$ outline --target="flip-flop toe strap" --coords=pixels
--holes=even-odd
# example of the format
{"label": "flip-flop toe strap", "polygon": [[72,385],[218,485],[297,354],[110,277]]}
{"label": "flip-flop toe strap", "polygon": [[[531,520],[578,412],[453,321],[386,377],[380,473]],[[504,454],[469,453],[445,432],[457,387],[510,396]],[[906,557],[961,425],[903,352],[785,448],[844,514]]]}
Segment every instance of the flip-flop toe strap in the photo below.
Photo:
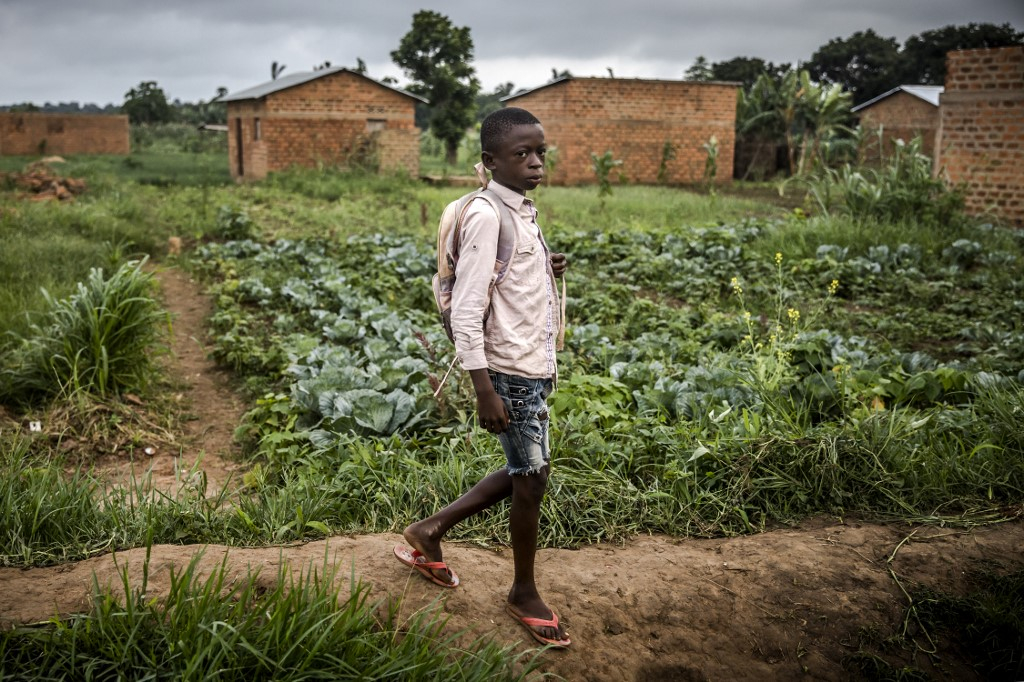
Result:
{"label": "flip-flop toe strap", "polygon": [[519,618],[521,622],[531,627],[547,627],[558,628],[559,622],[557,615],[552,612],[552,619],[549,620],[540,618],[528,617],[524,616]]}

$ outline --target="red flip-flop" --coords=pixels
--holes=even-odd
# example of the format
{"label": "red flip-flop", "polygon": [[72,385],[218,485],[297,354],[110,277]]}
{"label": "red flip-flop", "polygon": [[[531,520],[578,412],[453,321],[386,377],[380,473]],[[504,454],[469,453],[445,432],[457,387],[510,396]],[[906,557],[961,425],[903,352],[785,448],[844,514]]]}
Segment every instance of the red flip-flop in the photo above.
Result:
{"label": "red flip-flop", "polygon": [[519,623],[523,625],[534,639],[541,644],[547,645],[553,648],[564,649],[570,646],[571,642],[570,638],[566,637],[560,640],[543,637],[535,628],[544,627],[558,628],[559,620],[556,613],[552,610],[552,616],[550,620],[524,616],[514,609],[511,604],[506,604],[506,612]]}
{"label": "red flip-flop", "polygon": [[[395,545],[394,552],[396,558],[402,563],[414,569],[428,580],[440,586],[450,588],[457,587],[460,583],[459,577],[443,562],[429,562],[417,549],[410,550],[401,545]],[[448,582],[437,577],[432,571],[441,570],[447,571],[451,575],[452,581]]]}

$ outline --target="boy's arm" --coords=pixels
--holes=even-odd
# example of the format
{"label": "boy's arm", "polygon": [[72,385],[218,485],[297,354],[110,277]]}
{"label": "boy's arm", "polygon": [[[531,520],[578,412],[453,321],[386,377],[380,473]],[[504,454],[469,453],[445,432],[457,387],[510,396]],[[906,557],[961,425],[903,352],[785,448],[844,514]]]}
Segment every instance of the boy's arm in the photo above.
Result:
{"label": "boy's arm", "polygon": [[497,252],[499,225],[498,217],[487,200],[477,199],[468,211],[461,226],[459,259],[456,269],[456,281],[453,289],[451,322],[457,351],[464,369],[470,372],[477,398],[478,419],[481,427],[495,434],[507,430],[509,418],[505,405],[495,391],[488,375],[488,364],[484,346],[484,317],[490,305],[490,289]]}

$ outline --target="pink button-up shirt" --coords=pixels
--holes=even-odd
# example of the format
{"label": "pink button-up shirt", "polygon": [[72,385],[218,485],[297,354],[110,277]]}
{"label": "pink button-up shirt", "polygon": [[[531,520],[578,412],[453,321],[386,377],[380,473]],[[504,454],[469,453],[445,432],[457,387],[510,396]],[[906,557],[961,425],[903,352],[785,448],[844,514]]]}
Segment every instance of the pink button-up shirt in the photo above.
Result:
{"label": "pink button-up shirt", "polygon": [[453,289],[451,321],[457,353],[465,370],[487,368],[504,373],[538,379],[556,377],[555,351],[560,345],[562,324],[560,304],[550,263],[549,252],[538,225],[533,201],[493,181],[488,185],[509,207],[515,230],[515,248],[506,277],[488,294],[494,273],[500,219],[491,204],[484,198],[476,198],[468,208],[461,228],[459,260],[456,267],[456,281]]}

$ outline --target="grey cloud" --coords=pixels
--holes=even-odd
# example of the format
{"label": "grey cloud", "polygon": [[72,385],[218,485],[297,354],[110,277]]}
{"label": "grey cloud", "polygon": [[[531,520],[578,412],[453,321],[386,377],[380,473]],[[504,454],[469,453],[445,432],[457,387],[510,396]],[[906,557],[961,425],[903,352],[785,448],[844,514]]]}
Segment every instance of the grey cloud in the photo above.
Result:
{"label": "grey cloud", "polygon": [[[307,70],[327,59],[336,65],[354,65],[358,57],[367,62],[372,76],[401,75],[388,56],[411,26],[413,14],[424,7],[421,0],[362,2],[320,0],[286,3],[275,0],[92,0],[73,4],[62,0],[0,0],[0,104],[28,101],[120,102],[125,91],[142,80],[156,80],[172,98],[187,100],[208,99],[219,85],[236,90],[267,80],[271,61],[286,63],[289,72]],[[815,49],[832,39],[870,28],[901,41],[914,34],[941,26],[974,22],[1009,23],[1024,30],[1024,4],[1017,0],[930,0],[926,3],[903,0],[862,0],[858,3],[815,0],[780,0],[760,3],[749,0],[633,0],[573,0],[487,4],[474,0],[438,1],[429,6],[472,32],[478,69],[491,75],[482,83],[487,90],[507,80],[526,88],[544,83],[552,68],[569,68],[579,75],[604,75],[606,66],[636,76],[679,77],[698,55],[715,62],[741,56],[793,63],[808,59]],[[572,65],[601,65],[592,73],[579,73]]]}

